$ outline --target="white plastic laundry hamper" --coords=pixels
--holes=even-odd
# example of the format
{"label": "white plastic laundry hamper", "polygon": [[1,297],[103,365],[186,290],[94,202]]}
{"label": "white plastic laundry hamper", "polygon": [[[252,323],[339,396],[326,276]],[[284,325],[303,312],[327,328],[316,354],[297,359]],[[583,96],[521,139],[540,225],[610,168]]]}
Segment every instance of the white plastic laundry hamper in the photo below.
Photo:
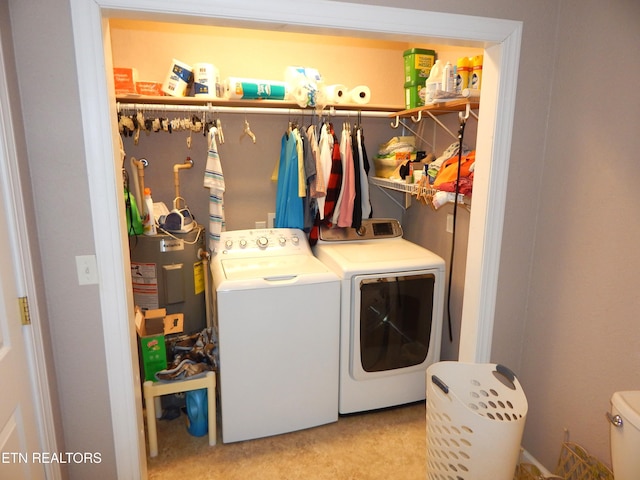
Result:
{"label": "white plastic laundry hamper", "polygon": [[427,480],[512,480],[519,459],[521,442],[528,406],[523,390],[512,371],[500,364],[478,364],[455,362],[439,362],[427,367],[426,411],[427,423]]}

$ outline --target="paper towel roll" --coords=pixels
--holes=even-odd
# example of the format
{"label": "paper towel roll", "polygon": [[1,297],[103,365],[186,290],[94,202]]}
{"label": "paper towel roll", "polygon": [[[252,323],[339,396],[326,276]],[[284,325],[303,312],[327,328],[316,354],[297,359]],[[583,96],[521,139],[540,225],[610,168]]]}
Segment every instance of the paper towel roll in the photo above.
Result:
{"label": "paper towel roll", "polygon": [[225,81],[225,94],[228,98],[235,99],[259,99],[284,100],[287,95],[287,85],[283,82],[270,80],[230,77]]}
{"label": "paper towel roll", "polygon": [[346,86],[341,84],[336,84],[334,85],[329,85],[323,88],[323,94],[327,104],[340,104],[345,103],[348,99],[348,90]]}
{"label": "paper towel roll", "polygon": [[371,92],[368,86],[364,85],[359,86],[355,87],[349,92],[349,95],[351,102],[362,105],[369,103],[371,96]]}
{"label": "paper towel roll", "polygon": [[193,65],[194,87],[194,95],[197,97],[214,98],[218,96],[217,92],[219,91],[218,84],[219,86],[220,81],[218,69],[212,64],[208,63],[197,63]]}
{"label": "paper towel roll", "polygon": [[306,83],[312,83],[316,84],[322,80],[322,78],[318,70],[314,68],[308,67],[294,66],[290,66],[285,69],[285,82],[290,85],[296,84],[302,80]]}
{"label": "paper towel roll", "polygon": [[167,95],[179,97],[185,96],[188,84],[191,79],[193,70],[191,66],[178,60],[174,59],[172,61],[171,67],[163,84],[162,91]]}

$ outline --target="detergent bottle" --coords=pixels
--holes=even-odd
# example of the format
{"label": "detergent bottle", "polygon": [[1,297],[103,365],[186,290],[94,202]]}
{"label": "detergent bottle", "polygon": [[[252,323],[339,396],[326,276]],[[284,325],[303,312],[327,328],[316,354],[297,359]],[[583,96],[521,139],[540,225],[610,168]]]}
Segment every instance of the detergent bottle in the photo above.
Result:
{"label": "detergent bottle", "polygon": [[443,68],[440,60],[436,60],[435,64],[433,66],[430,71],[429,77],[427,79],[425,84],[426,94],[426,98],[425,102],[428,103],[432,102],[435,97],[436,90],[442,90],[442,82]]}
{"label": "detergent bottle", "polygon": [[151,195],[151,189],[147,187],[144,190],[144,206],[143,225],[144,231],[142,232],[146,235],[156,235],[157,231],[155,223],[154,211],[153,206],[153,201]]}
{"label": "detergent bottle", "polygon": [[142,221],[135,197],[126,187],[125,189],[125,203],[127,222],[127,227],[128,235],[138,235],[144,232]]}
{"label": "detergent bottle", "polygon": [[188,433],[194,436],[198,437],[206,435],[208,432],[208,412],[207,389],[200,389],[196,390],[188,391],[185,393],[186,401],[186,406],[188,422],[187,427]]}
{"label": "detergent bottle", "polygon": [[481,86],[482,73],[483,65],[483,55],[473,56],[472,62],[472,66],[471,77],[469,84],[469,88],[474,89],[480,90]]}
{"label": "detergent bottle", "polygon": [[457,93],[460,93],[469,86],[469,80],[471,67],[470,62],[468,57],[462,57],[457,60],[456,80],[456,84],[455,89]]}

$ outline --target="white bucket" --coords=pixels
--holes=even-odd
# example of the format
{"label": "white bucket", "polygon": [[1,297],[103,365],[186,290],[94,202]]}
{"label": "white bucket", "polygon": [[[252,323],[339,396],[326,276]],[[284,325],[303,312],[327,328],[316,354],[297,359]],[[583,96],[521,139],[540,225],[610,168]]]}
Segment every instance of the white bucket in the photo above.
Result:
{"label": "white bucket", "polygon": [[162,90],[165,94],[176,97],[182,97],[186,95],[188,86],[191,79],[193,69],[191,66],[178,60],[174,59],[172,61],[171,67],[163,84]]}
{"label": "white bucket", "polygon": [[193,65],[194,85],[194,95],[197,97],[216,98],[221,96],[219,91],[220,89],[220,82],[219,71],[213,64],[207,63],[197,63]]}

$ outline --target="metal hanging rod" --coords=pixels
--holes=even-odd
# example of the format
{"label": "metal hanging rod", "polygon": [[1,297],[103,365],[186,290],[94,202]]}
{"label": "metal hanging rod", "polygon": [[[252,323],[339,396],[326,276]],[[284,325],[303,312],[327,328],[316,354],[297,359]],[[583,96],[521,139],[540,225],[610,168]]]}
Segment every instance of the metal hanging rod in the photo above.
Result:
{"label": "metal hanging rod", "polygon": [[352,109],[337,109],[333,106],[327,107],[320,112],[315,109],[306,109],[298,107],[284,106],[255,107],[233,106],[218,106],[210,104],[206,105],[186,105],[131,103],[123,103],[117,102],[117,112],[128,111],[151,111],[174,112],[205,113],[226,113],[247,114],[251,113],[258,114],[310,115],[336,116],[388,118],[389,111],[364,110]]}

